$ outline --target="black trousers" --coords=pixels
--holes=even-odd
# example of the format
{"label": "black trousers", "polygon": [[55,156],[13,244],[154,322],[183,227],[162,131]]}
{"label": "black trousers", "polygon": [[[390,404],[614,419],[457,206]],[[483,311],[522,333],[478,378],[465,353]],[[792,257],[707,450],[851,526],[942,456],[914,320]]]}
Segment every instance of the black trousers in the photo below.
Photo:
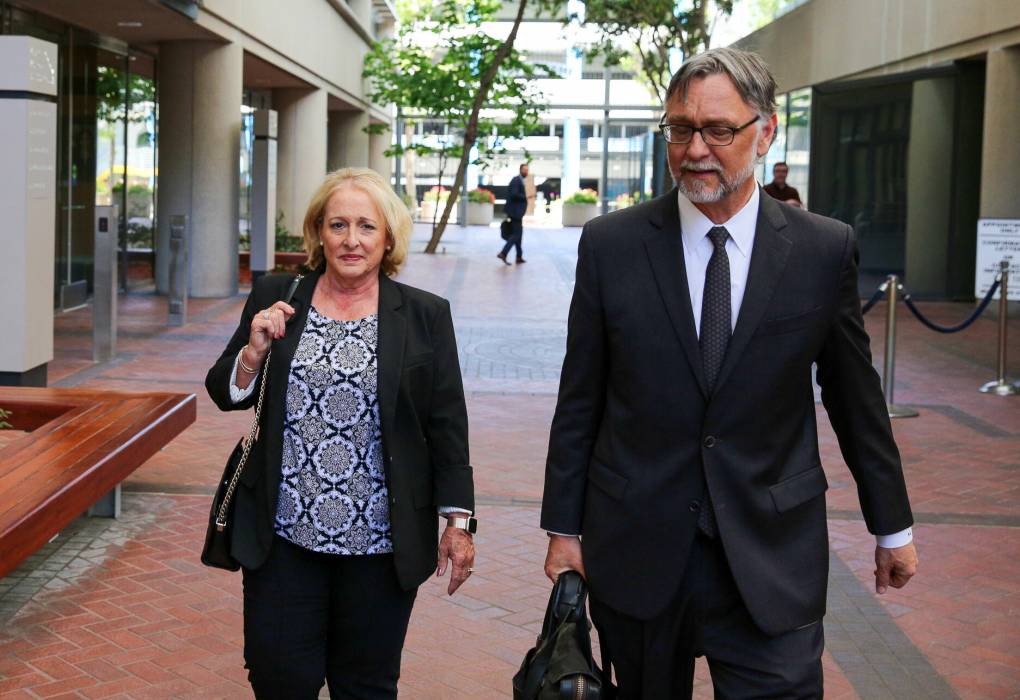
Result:
{"label": "black trousers", "polygon": [[692,697],[695,657],[704,655],[709,663],[716,699],[778,698],[791,699],[822,698],[823,688],[821,657],[823,646],[823,627],[821,622],[772,638],[758,629],[742,602],[720,542],[697,534],[681,587],[672,604],[659,616],[649,621],[632,619],[591,598],[591,613],[601,644],[616,673],[620,700],[669,700]]}
{"label": "black trousers", "polygon": [[520,260],[523,256],[522,249],[523,223],[522,219],[510,218],[512,234],[505,244],[500,254],[505,257],[510,251],[512,247],[516,247],[516,258]]}
{"label": "black trousers", "polygon": [[405,591],[399,586],[391,555],[344,556],[314,553],[276,536],[267,561],[258,570],[243,570],[244,606],[244,656],[255,697],[261,700],[314,700],[326,680],[331,699],[370,700],[396,698],[402,650],[416,591]]}

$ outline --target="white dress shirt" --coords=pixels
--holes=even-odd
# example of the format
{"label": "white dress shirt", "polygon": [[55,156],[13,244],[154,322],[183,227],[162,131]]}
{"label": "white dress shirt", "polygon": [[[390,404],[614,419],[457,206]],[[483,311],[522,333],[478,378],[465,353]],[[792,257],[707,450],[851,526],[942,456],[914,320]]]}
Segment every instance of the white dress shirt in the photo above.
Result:
{"label": "white dress shirt", "polygon": [[[716,225],[682,194],[678,193],[680,222],[684,251],[685,266],[696,331],[700,335],[701,314],[706,272],[714,247],[708,236],[708,231]],[[729,236],[725,248],[729,259],[731,294],[731,328],[735,328],[745,291],[753,246],[760,201],[760,189],[756,186],[750,198],[741,209],[722,225],[727,229]],[[877,544],[882,547],[891,548],[903,546],[912,542],[912,529],[908,528],[898,533],[876,536]]]}

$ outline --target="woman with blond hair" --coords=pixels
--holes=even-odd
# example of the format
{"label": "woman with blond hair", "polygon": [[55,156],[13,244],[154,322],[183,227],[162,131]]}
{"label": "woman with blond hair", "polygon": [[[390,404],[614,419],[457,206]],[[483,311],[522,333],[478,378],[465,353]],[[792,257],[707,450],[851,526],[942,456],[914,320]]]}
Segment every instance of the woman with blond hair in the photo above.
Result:
{"label": "woman with blond hair", "polygon": [[[254,285],[235,333],[206,378],[207,391],[222,411],[252,408],[259,395],[263,363],[270,359],[257,439],[235,495],[230,553],[242,565],[244,590],[244,657],[256,698],[316,698],[325,680],[332,698],[396,698],[402,647],[417,588],[435,570],[440,577],[451,567],[450,595],[470,576],[474,558],[473,480],[468,457],[467,417],[450,308],[447,300],[392,280],[407,256],[412,224],[405,206],[378,173],[349,167],[329,174],[310,202],[304,221],[304,244],[310,273],[299,281],[288,304],[284,299],[294,275],[266,275]],[[447,518],[440,541],[436,515]]]}

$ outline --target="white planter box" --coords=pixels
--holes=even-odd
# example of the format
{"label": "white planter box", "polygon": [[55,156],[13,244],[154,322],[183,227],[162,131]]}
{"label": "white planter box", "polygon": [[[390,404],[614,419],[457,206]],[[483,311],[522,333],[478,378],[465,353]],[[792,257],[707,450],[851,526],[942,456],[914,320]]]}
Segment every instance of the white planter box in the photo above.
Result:
{"label": "white planter box", "polygon": [[582,226],[590,220],[599,215],[599,204],[578,204],[564,203],[562,207],[562,226],[578,227]]}
{"label": "white planter box", "polygon": [[[418,221],[428,223],[432,222],[436,207],[437,202],[429,200],[422,200],[418,215]],[[441,218],[447,202],[445,199],[439,201],[439,211],[436,217],[436,223]],[[458,206],[455,204],[448,223],[452,223],[457,221]]]}
{"label": "white planter box", "polygon": [[492,222],[494,214],[494,205],[490,202],[479,203],[473,202],[467,202],[467,212],[466,216],[468,225],[482,225],[487,226]]}

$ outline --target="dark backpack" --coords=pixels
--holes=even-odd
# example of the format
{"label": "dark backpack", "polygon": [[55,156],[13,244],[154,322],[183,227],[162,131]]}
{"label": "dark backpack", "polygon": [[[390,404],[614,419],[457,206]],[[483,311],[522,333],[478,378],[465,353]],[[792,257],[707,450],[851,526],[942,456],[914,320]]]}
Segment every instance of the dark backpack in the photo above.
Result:
{"label": "dark backpack", "polygon": [[593,659],[591,647],[590,626],[585,609],[586,587],[583,578],[574,570],[561,574],[552,591],[541,633],[534,648],[529,650],[518,672],[513,679],[513,700],[609,700],[614,697],[614,690],[607,673],[603,673]]}

